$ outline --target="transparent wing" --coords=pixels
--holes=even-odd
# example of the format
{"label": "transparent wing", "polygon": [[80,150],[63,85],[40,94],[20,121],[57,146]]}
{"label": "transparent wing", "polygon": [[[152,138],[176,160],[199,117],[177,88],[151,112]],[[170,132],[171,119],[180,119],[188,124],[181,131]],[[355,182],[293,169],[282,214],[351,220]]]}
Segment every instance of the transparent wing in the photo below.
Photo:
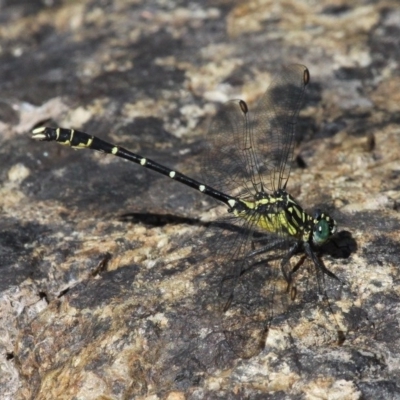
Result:
{"label": "transparent wing", "polygon": [[[226,270],[225,278],[232,278],[224,282],[221,293],[223,297],[229,297],[237,283],[238,278],[247,270],[252,269],[252,266],[262,265],[264,269],[267,264],[270,270],[274,270],[268,273],[281,275],[279,266],[275,265],[281,261],[286,254],[293,241],[286,237],[279,231],[275,233],[268,232],[258,227],[260,216],[255,210],[249,210],[247,220],[230,215],[227,215],[213,222],[207,231],[207,236],[213,239],[206,245],[213,255],[214,260]],[[270,285],[272,282],[265,282],[264,285]],[[283,275],[279,277],[283,280]]]}
{"label": "transparent wing", "polygon": [[208,137],[208,147],[203,162],[204,179],[206,183],[215,188],[235,196],[246,195],[253,197],[255,193],[264,190],[274,191],[279,188],[284,188],[290,173],[290,166],[292,158],[296,120],[304,98],[304,90],[310,76],[306,67],[295,64],[284,68],[275,78],[262,98],[252,117],[248,111],[246,103],[239,100],[228,102],[223,106],[215,117],[211,125]]}
{"label": "transparent wing", "polygon": [[[226,103],[220,110],[211,125],[208,138],[208,147],[203,161],[204,181],[211,186],[233,196],[254,198],[258,192],[265,190],[273,191],[279,188],[285,188],[290,172],[290,164],[292,159],[296,119],[303,101],[305,87],[308,82],[308,69],[299,65],[293,65],[285,68],[274,80],[251,116],[244,102],[239,100]],[[283,225],[276,219],[274,223],[279,224],[269,231],[263,231],[259,222],[263,216],[257,209],[249,210],[245,218],[236,218],[232,215],[218,221],[211,230],[212,239],[210,246],[214,259],[219,266],[227,267],[227,276],[222,283],[220,293],[223,298],[232,301],[232,305],[247,310],[247,305],[256,302],[262,303],[271,316],[282,313],[286,306],[287,297],[281,296],[286,290],[287,284],[280,272],[279,263],[287,253],[292,240],[283,230]],[[240,279],[244,273],[256,275],[256,279]],[[276,203],[276,213],[281,211]],[[254,282],[260,283],[258,287]]]}
{"label": "transparent wing", "polygon": [[227,194],[238,196],[246,192],[249,194],[254,192],[251,187],[253,172],[248,161],[248,151],[246,151],[246,137],[248,122],[247,116],[240,107],[241,100],[234,100],[226,103],[220,108],[210,127],[207,145],[203,162],[203,180],[209,185]]}
{"label": "transparent wing", "polygon": [[293,156],[294,136],[298,115],[304,100],[305,87],[309,81],[309,70],[303,65],[294,64],[283,68],[282,72],[275,78],[255,109],[252,125],[253,147],[257,164],[258,174],[263,177],[262,181],[265,188],[271,190],[284,189],[290,174],[291,164]]}

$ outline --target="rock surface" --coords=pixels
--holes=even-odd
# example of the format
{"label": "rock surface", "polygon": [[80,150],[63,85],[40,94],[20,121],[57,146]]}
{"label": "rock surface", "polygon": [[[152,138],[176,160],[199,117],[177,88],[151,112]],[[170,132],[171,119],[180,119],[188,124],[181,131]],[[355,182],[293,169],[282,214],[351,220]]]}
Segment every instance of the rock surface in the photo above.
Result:
{"label": "rock surface", "polygon": [[[150,1],[6,2],[0,3],[0,141],[1,217],[0,240],[0,399],[300,399],[355,399],[400,398],[399,260],[400,142],[400,12],[397,0],[317,1]],[[213,230],[205,229],[208,222],[226,211],[199,193],[114,157],[31,141],[29,130],[44,123],[80,129],[97,135],[197,178],[201,177],[201,156],[209,123],[220,102],[243,97],[252,108],[282,64],[296,63],[307,65],[312,76],[299,122],[294,165],[287,189],[307,208],[326,208],[339,223],[339,237],[322,254],[325,265],[345,283],[320,277],[306,260],[295,276],[297,296],[290,301],[282,276],[272,281],[274,266],[259,266],[241,277],[236,286],[233,304],[227,312],[221,312],[220,281],[230,272],[215,263]]]}

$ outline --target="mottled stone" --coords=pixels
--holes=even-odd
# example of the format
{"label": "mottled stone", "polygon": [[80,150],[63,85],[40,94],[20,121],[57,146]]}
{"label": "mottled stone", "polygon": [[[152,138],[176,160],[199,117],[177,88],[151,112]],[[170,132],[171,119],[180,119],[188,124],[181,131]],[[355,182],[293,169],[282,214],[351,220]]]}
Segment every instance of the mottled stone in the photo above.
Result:
{"label": "mottled stone", "polygon": [[[269,0],[207,2],[94,0],[75,2],[3,2],[0,6],[0,138],[1,220],[0,243],[0,399],[299,399],[355,399],[400,398],[400,331],[399,327],[400,201],[400,13],[397,0],[318,1],[308,0],[278,2]],[[296,293],[286,294],[287,286],[275,262],[256,266],[236,282],[232,306],[224,313],[225,299],[219,295],[222,280],[231,272],[227,265],[217,265],[214,252],[217,240],[207,222],[227,211],[203,196],[170,180],[110,156],[31,141],[29,130],[43,122],[90,132],[199,179],[208,125],[219,103],[234,98],[244,98],[252,109],[281,65],[295,62],[307,65],[311,73],[306,102],[299,119],[294,164],[287,190],[307,209],[324,208],[338,221],[339,235],[323,248],[323,263],[344,282],[318,275],[307,259],[295,274]]]}

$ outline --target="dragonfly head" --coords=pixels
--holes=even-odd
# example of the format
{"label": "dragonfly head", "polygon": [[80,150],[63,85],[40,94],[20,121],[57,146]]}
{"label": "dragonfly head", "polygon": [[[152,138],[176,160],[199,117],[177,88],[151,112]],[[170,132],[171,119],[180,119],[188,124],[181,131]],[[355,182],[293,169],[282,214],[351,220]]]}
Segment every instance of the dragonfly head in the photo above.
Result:
{"label": "dragonfly head", "polygon": [[318,246],[323,244],[331,238],[331,236],[335,234],[337,228],[335,220],[327,214],[322,212],[321,210],[317,210],[314,216],[314,224],[312,236],[312,240],[314,244]]}

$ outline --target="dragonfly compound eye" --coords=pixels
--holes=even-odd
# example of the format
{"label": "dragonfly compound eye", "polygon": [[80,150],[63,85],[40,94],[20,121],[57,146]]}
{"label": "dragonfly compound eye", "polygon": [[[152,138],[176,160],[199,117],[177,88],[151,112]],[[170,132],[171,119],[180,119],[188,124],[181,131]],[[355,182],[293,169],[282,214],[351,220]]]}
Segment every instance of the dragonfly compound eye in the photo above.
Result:
{"label": "dragonfly compound eye", "polygon": [[325,214],[320,213],[317,219],[313,222],[315,223],[313,231],[313,243],[317,245],[321,245],[331,238],[331,237],[336,231],[336,222],[332,218]]}

